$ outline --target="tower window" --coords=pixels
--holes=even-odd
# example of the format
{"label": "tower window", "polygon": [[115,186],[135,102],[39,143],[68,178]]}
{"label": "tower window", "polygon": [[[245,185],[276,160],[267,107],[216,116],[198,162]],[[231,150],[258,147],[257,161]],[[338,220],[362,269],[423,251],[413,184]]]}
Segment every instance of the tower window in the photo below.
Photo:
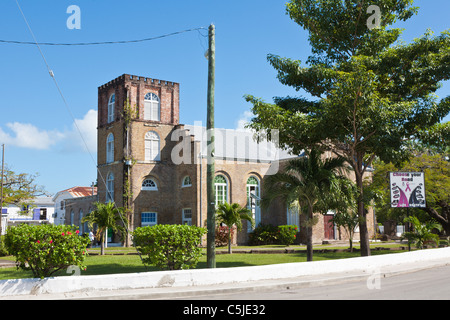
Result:
{"label": "tower window", "polygon": [[144,190],[157,191],[157,185],[155,181],[151,179],[145,179],[142,184],[142,186],[141,190]]}
{"label": "tower window", "polygon": [[145,160],[148,161],[160,161],[160,140],[159,136],[156,132],[152,131],[150,131],[146,133],[145,138]]}
{"label": "tower window", "polygon": [[108,104],[108,123],[110,123],[114,121],[115,98],[115,94],[112,94],[109,99]]}
{"label": "tower window", "polygon": [[160,121],[160,101],[157,95],[153,93],[147,93],[144,100],[144,120],[147,120]]}
{"label": "tower window", "polygon": [[192,182],[190,176],[185,176],[182,183],[182,187],[188,187],[192,186]]}
{"label": "tower window", "polygon": [[106,187],[106,202],[114,202],[114,175],[111,171],[107,177]]}
{"label": "tower window", "polygon": [[107,138],[106,149],[106,161],[107,163],[111,163],[114,162],[114,135],[111,133],[110,133]]}

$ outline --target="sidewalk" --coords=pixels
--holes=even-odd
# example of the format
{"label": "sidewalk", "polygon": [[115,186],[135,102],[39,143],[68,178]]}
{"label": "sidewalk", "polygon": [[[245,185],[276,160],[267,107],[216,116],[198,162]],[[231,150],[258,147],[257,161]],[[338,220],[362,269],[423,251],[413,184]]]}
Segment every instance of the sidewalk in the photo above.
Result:
{"label": "sidewalk", "polygon": [[32,300],[75,299],[171,299],[233,292],[258,291],[285,288],[295,288],[322,285],[362,279],[377,276],[383,277],[401,273],[410,272],[450,264],[450,248],[443,248],[376,256],[345,259],[248,267],[166,271],[96,276],[60,277],[41,280],[33,279],[9,280],[0,281],[0,299],[19,300],[27,299]]}

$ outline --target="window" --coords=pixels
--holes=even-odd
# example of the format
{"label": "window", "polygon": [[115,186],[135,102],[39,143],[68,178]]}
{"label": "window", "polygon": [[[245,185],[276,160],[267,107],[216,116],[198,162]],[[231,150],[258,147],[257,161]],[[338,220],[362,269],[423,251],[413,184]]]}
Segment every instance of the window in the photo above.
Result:
{"label": "window", "polygon": [[190,176],[186,176],[186,178],[185,176],[182,183],[182,187],[188,187],[192,186],[192,182]]}
{"label": "window", "polygon": [[63,210],[64,210],[64,200],[60,201],[60,209]]}
{"label": "window", "polygon": [[108,123],[110,123],[114,121],[114,116],[115,98],[115,94],[112,94],[109,99],[108,104]]}
{"label": "window", "polygon": [[160,103],[159,99],[157,95],[153,93],[147,93],[144,100],[144,120],[147,120],[160,121]]}
{"label": "window", "polygon": [[299,209],[298,202],[296,203],[292,203],[289,205],[287,205],[287,224],[296,226],[298,229],[298,231],[300,226],[299,217]]}
{"label": "window", "polygon": [[219,175],[214,178],[215,193],[215,200],[216,208],[219,204],[227,202],[228,196],[228,188],[227,181],[224,176],[220,175]]}
{"label": "window", "polygon": [[110,133],[107,138],[106,149],[106,161],[107,163],[111,163],[114,162],[114,135],[111,133]]}
{"label": "window", "polygon": [[192,210],[191,208],[187,208],[182,210],[182,223],[183,225],[187,225],[191,226],[192,224]]}
{"label": "window", "polygon": [[153,212],[143,212],[141,215],[141,226],[144,227],[149,226],[153,226],[157,224],[157,213]]}
{"label": "window", "polygon": [[[246,189],[247,195],[247,208],[251,211],[256,227],[260,224],[261,220],[260,199],[260,186],[259,179],[254,176],[250,176],[247,181]],[[251,225],[252,224],[248,223],[248,232],[252,231]]]}
{"label": "window", "polygon": [[159,136],[156,132],[152,131],[150,131],[146,133],[145,138],[145,160],[148,161],[160,161],[160,140]]}
{"label": "window", "polygon": [[83,211],[81,208],[79,211],[79,230],[80,234],[83,234],[84,232],[84,225],[82,223],[83,215]]}
{"label": "window", "polygon": [[114,202],[114,175],[113,173],[109,173],[109,175],[107,176],[107,180],[106,197],[106,202]]}
{"label": "window", "polygon": [[151,190],[149,191],[156,190],[154,191],[158,190],[157,187],[157,185],[155,181],[151,179],[145,179],[142,184],[141,190]]}

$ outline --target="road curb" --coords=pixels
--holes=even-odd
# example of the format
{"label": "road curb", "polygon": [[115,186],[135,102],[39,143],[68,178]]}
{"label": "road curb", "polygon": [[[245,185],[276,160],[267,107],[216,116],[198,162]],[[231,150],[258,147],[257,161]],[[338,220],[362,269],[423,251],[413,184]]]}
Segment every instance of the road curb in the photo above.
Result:
{"label": "road curb", "polygon": [[[324,281],[332,275],[336,274],[345,275],[367,275],[369,271],[379,268],[392,268],[407,264],[415,263],[419,268],[421,263],[438,260],[444,263],[450,262],[450,247],[440,249],[431,249],[394,254],[333,260],[246,267],[149,272],[126,274],[121,274],[94,276],[79,276],[48,278],[42,280],[36,279],[17,279],[0,281],[0,299],[15,296],[32,296],[44,298],[49,295],[61,295],[61,298],[68,298],[71,294],[76,295],[80,298],[84,295],[88,296],[97,292],[103,292],[104,295],[122,290],[153,290],[156,295],[158,290],[175,292],[188,291],[195,291],[210,286],[225,286],[246,288],[246,284],[253,286],[257,284],[265,285],[269,284],[278,285],[287,281],[293,283],[299,283],[307,281],[309,277]],[[301,281],[293,282],[293,278]]]}

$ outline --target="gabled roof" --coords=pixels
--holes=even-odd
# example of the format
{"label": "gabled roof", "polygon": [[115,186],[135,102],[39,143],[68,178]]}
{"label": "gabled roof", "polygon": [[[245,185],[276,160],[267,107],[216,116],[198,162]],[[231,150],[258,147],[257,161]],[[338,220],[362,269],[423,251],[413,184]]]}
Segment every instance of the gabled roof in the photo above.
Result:
{"label": "gabled roof", "polygon": [[[84,197],[93,195],[92,192],[92,187],[83,187],[77,186],[64,190],[60,191],[54,196],[54,200],[57,196],[57,195],[61,194],[65,192],[70,194],[72,197],[76,198],[80,197]],[[94,195],[98,194],[97,193],[97,187],[94,187]]]}

